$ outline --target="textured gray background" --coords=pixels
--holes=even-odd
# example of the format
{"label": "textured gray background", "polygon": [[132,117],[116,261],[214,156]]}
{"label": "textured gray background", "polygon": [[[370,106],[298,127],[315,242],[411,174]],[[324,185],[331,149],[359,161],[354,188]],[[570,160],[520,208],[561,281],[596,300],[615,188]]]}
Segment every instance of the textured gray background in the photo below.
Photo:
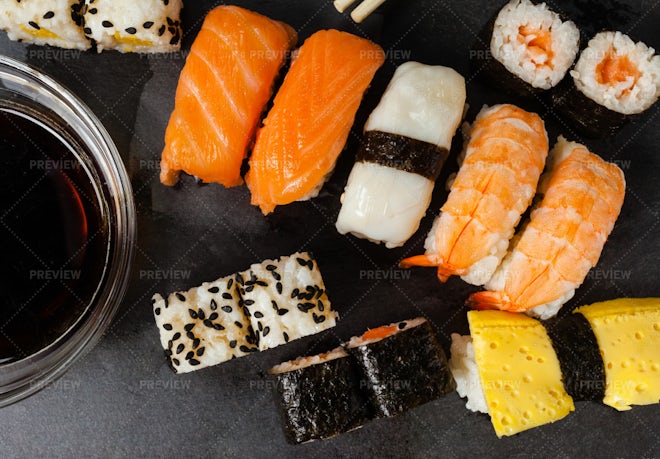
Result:
{"label": "textured gray background", "polygon": [[[240,4],[292,24],[303,39],[320,28],[338,28],[371,38],[385,48],[389,59],[377,75],[358,114],[356,125],[334,175],[316,200],[283,207],[267,218],[250,205],[246,187],[198,186],[187,176],[180,188],[165,188],[158,183],[158,162],[180,68],[205,12],[214,2],[190,0],[182,15],[186,32],[182,53],[148,57],[110,52],[96,55],[12,43],[0,32],[0,51],[41,68],[75,91],[100,118],[118,145],[131,177],[137,202],[139,234],[132,282],[120,311],[101,342],[60,379],[27,400],[0,410],[2,456],[92,456],[331,457],[660,457],[660,406],[645,406],[622,413],[596,403],[577,402],[575,412],[559,422],[498,441],[487,417],[467,412],[456,393],[394,418],[376,421],[361,429],[330,440],[293,447],[285,443],[270,386],[259,373],[282,360],[321,351],[367,328],[420,315],[430,319],[447,351],[451,331],[467,332],[463,301],[473,289],[455,278],[440,286],[432,270],[418,269],[404,273],[394,268],[401,257],[421,253],[424,238],[447,193],[442,185],[436,187],[433,203],[419,231],[404,248],[390,250],[350,237],[341,237],[334,229],[340,194],[351,167],[362,124],[378,100],[395,67],[407,59],[452,66],[466,76],[470,120],[484,103],[518,102],[510,96],[484,86],[475,75],[481,61],[468,53],[469,45],[499,5],[474,1],[390,1],[360,27],[335,11],[330,1],[253,1]],[[336,329],[273,350],[187,375],[174,375],[165,364],[148,298],[156,291],[167,293],[246,268],[250,263],[300,250],[312,250],[319,260],[332,303],[342,316]],[[627,127],[612,139],[587,141],[592,150],[620,163],[629,181],[623,212],[596,268],[566,308],[620,296],[658,296],[659,208],[660,133],[657,104],[643,119]],[[620,29],[660,49],[660,5],[651,1],[625,2],[580,0],[550,4],[570,15],[588,36],[604,28]],[[520,103],[544,116],[552,140],[560,133],[576,138],[548,106]],[[439,183],[456,169],[457,140]],[[174,275],[184,279],[156,279]]]}

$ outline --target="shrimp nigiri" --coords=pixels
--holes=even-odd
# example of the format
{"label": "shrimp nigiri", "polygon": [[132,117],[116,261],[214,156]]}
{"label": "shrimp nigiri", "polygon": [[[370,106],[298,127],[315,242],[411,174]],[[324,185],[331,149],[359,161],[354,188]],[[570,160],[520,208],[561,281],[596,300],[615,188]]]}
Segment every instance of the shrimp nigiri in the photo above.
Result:
{"label": "shrimp nigiri", "polygon": [[605,161],[578,143],[567,141],[560,136],[549,160],[548,170],[538,190],[544,195],[538,207],[531,213],[530,220],[517,238],[512,249],[486,286],[487,291],[472,294],[468,300],[468,306],[480,309],[499,309],[518,312],[529,311],[543,319],[554,316],[561,306],[573,296],[575,289],[581,285],[591,268],[596,265],[604,245],[613,228],[622,206],[625,193],[625,180],[622,170],[614,164]]}
{"label": "shrimp nigiri", "polygon": [[426,254],[404,259],[401,263],[402,267],[417,266],[437,266],[439,279],[444,282],[452,275],[458,275],[471,284],[482,285],[488,281],[506,253],[509,242],[522,215],[531,203],[548,153],[548,140],[543,121],[538,115],[523,110],[515,106],[505,104],[482,109],[473,124],[462,165],[451,187],[450,193],[426,240]]}

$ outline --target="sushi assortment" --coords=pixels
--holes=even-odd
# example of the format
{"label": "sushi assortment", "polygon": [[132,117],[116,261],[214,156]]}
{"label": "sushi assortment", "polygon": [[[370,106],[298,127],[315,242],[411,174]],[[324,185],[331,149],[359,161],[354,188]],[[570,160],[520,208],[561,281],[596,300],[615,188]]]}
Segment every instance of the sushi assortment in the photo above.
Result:
{"label": "sushi assortment", "polygon": [[287,440],[295,444],[326,438],[361,427],[373,418],[393,416],[444,396],[455,389],[455,384],[449,369],[446,357],[428,321],[422,317],[369,330],[360,336],[354,337],[334,350],[314,356],[300,358],[279,364],[268,371],[276,380],[276,396],[284,422],[284,429]]}
{"label": "sushi assortment", "polygon": [[628,410],[633,405],[654,404],[660,402],[660,326],[660,298],[623,298],[580,307],[564,319],[542,322],[524,315],[501,311],[468,311],[470,336],[452,335],[450,367],[460,396],[468,398],[467,409],[488,413],[498,437],[512,435],[537,426],[560,420],[574,410],[574,399],[599,401],[618,410]]}
{"label": "sushi assortment", "polygon": [[582,135],[593,138],[614,134],[635,116],[649,109],[660,97],[660,56],[655,54],[655,50],[619,31],[601,31],[591,38],[585,48],[580,51],[580,31],[573,22],[550,9],[545,3],[535,3],[529,0],[510,0],[498,13],[484,30],[474,51],[489,54],[483,73],[487,82],[523,98],[540,100],[544,106],[550,105],[571,122],[571,127]]}
{"label": "sushi assortment", "polygon": [[38,0],[5,0],[0,15],[0,29],[6,31],[10,39],[38,45],[50,45],[64,48],[86,50],[95,45],[98,52],[108,48],[124,52],[159,53],[179,50],[182,33],[180,21],[180,12],[183,6],[181,0],[143,0],[139,2],[132,2],[112,0],[57,0],[45,2]]}
{"label": "sushi assortment", "polygon": [[443,66],[431,66],[413,62],[406,62],[397,68],[379,104],[371,114],[365,125],[364,141],[359,151],[341,199],[342,206],[335,225],[340,234],[350,233],[377,243],[382,242],[389,248],[398,247],[404,244],[418,228],[430,202],[435,182],[449,153],[453,136],[463,116],[466,95],[464,78],[454,70]]}
{"label": "sushi assortment", "polygon": [[254,264],[247,270],[183,291],[172,293],[166,297],[156,294],[152,298],[155,321],[160,333],[160,340],[172,369],[178,373],[185,373],[272,348],[302,337],[317,333],[335,326],[338,315],[332,310],[317,263],[308,253],[295,253],[290,256]]}
{"label": "sushi assortment", "polygon": [[270,98],[274,81],[284,63],[288,51],[297,43],[297,33],[288,25],[236,6],[219,6],[208,13],[196,38],[180,75],[175,98],[175,107],[165,132],[165,147],[162,153],[160,179],[163,184],[171,186],[178,182],[180,171],[193,175],[205,182],[216,182],[228,187],[242,184],[241,166],[266,104]]}

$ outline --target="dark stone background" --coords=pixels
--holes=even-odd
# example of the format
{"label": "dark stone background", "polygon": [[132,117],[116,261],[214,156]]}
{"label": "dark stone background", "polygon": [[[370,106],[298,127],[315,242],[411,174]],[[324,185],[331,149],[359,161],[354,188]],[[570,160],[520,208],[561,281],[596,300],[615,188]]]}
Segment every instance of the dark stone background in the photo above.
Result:
{"label": "dark stone background", "polygon": [[[500,2],[471,1],[392,0],[360,26],[335,11],[330,1],[246,1],[239,4],[292,24],[303,39],[320,28],[337,28],[365,36],[383,45],[389,60],[378,73],[360,109],[353,132],[332,177],[316,200],[282,207],[266,219],[250,202],[245,186],[228,190],[216,185],[198,186],[189,176],[174,190],[158,183],[158,162],[179,72],[204,15],[214,2],[189,0],[182,16],[186,32],[181,54],[150,56],[78,53],[12,43],[0,32],[0,52],[37,66],[69,87],[92,108],[115,140],[131,177],[137,203],[139,232],[132,280],[122,307],[101,342],[63,376],[40,393],[0,411],[2,456],[37,456],[364,457],[660,457],[660,409],[656,404],[621,413],[598,403],[577,402],[575,412],[559,422],[498,441],[486,416],[468,412],[456,393],[394,418],[381,420],[337,438],[293,447],[285,442],[270,386],[259,373],[282,360],[330,349],[336,342],[375,326],[420,315],[430,319],[447,351],[450,332],[468,332],[463,301],[474,288],[454,278],[444,285],[437,283],[433,269],[402,272],[395,268],[401,257],[421,253],[425,236],[446,195],[444,180],[457,169],[455,158],[461,144],[458,135],[421,228],[403,248],[392,250],[337,233],[334,227],[340,196],[352,164],[364,121],[377,102],[396,66],[407,60],[451,66],[466,76],[470,121],[484,103],[514,102],[542,114],[552,142],[560,132],[575,140],[569,126],[547,106],[522,101],[484,85],[475,73],[482,63],[468,52],[481,28],[496,11]],[[273,350],[187,375],[176,375],[166,366],[148,299],[155,292],[169,293],[246,268],[253,262],[298,251],[311,249],[319,261],[333,305],[342,317],[335,329]],[[590,148],[609,160],[617,160],[626,174],[628,189],[623,211],[599,263],[565,309],[591,302],[622,296],[658,296],[659,212],[660,133],[657,104],[640,120],[627,126],[613,138],[586,141]],[[619,29],[660,49],[660,6],[652,1],[563,1],[549,3],[575,20],[587,37],[602,29]],[[171,273],[184,279],[157,280]]]}

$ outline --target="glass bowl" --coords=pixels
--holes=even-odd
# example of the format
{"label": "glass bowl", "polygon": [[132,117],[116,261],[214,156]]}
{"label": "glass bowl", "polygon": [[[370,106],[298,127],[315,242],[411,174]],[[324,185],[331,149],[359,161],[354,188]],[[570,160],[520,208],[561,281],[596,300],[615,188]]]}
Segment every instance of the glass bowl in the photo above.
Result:
{"label": "glass bowl", "polygon": [[[18,211],[28,199],[10,197],[0,211],[0,228],[3,232],[3,253],[13,255],[3,272],[9,274],[3,281],[10,294],[24,295],[20,301],[6,300],[2,307],[16,307],[11,313],[4,312],[0,329],[6,353],[0,356],[0,406],[11,404],[45,387],[62,374],[79,358],[95,345],[112,320],[122,300],[128,283],[136,235],[135,207],[129,178],[116,147],[106,130],[89,108],[68,90],[33,67],[0,55],[0,109],[5,125],[0,131],[3,149],[4,182],[17,182],[28,196],[32,186],[21,187],[21,177],[31,177],[36,188],[42,173],[51,182],[50,174],[59,174],[62,183],[69,183],[74,194],[82,182],[94,212],[94,221],[82,212],[87,208],[80,204],[85,242],[74,255],[76,262],[83,260],[77,270],[27,270],[23,265],[30,262],[29,245],[22,241],[22,234],[16,230],[24,216]],[[61,140],[75,160],[76,181],[67,177],[63,161],[29,161],[30,169],[37,169],[40,164],[43,170],[27,170],[26,161],[7,132],[21,133],[25,122]],[[52,195],[42,199],[37,194],[32,200],[31,214],[46,221],[40,241],[52,233],[67,236],[68,230],[57,217],[51,225],[48,215],[60,216],[65,223],[70,216],[60,210],[53,214]],[[59,286],[70,290],[70,296],[77,298],[76,307],[62,306],[60,310],[37,300],[49,289]],[[33,138],[26,134],[22,139],[28,151]],[[95,234],[88,233],[88,223],[97,222]],[[5,332],[12,327],[18,327],[20,334],[10,335]],[[12,276],[19,276],[25,283],[12,284]],[[58,170],[54,172],[46,169],[52,162]],[[95,267],[93,271],[86,267],[92,260]],[[60,294],[58,305],[67,305]],[[41,311],[35,316],[30,308]],[[66,273],[72,280],[62,280]],[[39,261],[39,253],[31,253]],[[11,343],[17,349],[11,352]],[[39,321],[28,318],[39,317]]]}

